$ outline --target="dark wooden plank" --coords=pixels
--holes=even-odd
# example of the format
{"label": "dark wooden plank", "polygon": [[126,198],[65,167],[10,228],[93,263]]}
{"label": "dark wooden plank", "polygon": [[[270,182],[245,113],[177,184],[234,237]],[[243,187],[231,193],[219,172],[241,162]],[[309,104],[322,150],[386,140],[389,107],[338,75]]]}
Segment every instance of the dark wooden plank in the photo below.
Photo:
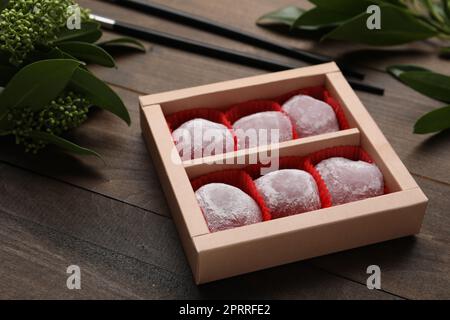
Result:
{"label": "dark wooden plank", "polygon": [[[33,208],[33,201],[42,204],[39,198],[44,195],[34,174],[28,177],[2,176],[6,190],[14,190],[15,195],[4,209],[11,214],[26,214],[34,216],[39,212],[37,221],[62,232],[72,232],[73,226],[65,222],[77,225],[76,217],[84,220],[74,236],[109,248],[109,244],[117,245],[125,251],[131,250],[133,255],[148,257],[148,262],[160,266],[172,260],[171,268],[189,274],[185,260],[171,258],[175,249],[182,256],[175,232],[171,231],[172,236],[161,234],[158,241],[167,241],[167,236],[174,247],[161,257],[155,257],[157,250],[145,248],[127,248],[124,238],[116,239],[118,233],[135,241],[142,238],[146,244],[152,244],[156,238],[151,238],[139,227],[143,221],[129,220],[132,212],[138,210],[142,216],[154,216],[149,211],[162,215],[169,215],[158,182],[141,138],[137,118],[137,93],[115,88],[126,102],[134,120],[133,126],[129,130],[118,120],[104,112],[96,112],[92,120],[73,134],[77,141],[102,153],[107,163],[106,167],[94,158],[74,158],[53,152],[41,157],[23,156],[19,149],[2,139],[2,160],[40,173],[123,202],[144,209],[111,209],[116,202],[105,197],[109,202],[97,201],[99,195],[93,195],[83,202],[89,203],[86,212],[95,212],[94,216],[79,216],[80,206],[69,209],[60,204],[53,206],[47,204],[37,209]],[[371,113],[410,170],[417,175],[449,183],[449,141],[447,133],[433,137],[412,135],[410,131],[415,119],[438,104],[411,91],[382,73],[369,73],[369,79],[388,87],[386,98],[380,98],[364,94],[359,94]],[[155,45],[149,54],[124,55],[119,59],[119,71],[95,68],[95,72],[110,82],[137,90],[151,93],[235,78],[256,74],[263,71],[238,66],[161,47]],[[447,207],[434,205],[428,212],[427,219],[432,209],[432,220],[426,220],[429,237],[419,237],[420,245],[413,248],[414,263],[418,263],[421,272],[408,274],[408,279],[420,278],[410,291],[402,281],[402,268],[412,268],[407,259],[396,265],[398,269],[383,284],[384,288],[395,293],[400,292],[409,297],[445,296],[443,290],[448,283],[442,261],[446,262],[448,246],[429,240],[442,235],[442,230],[448,230],[448,221],[440,219]],[[342,256],[328,259],[329,263],[316,264],[330,272],[342,275],[363,283],[362,274],[368,260],[363,247],[361,256],[349,259],[356,267],[345,265],[338,266]],[[250,24],[244,17],[274,5],[271,1],[262,1],[256,5],[251,1],[242,3],[246,10],[239,11],[235,15],[223,15],[214,18],[226,22],[233,16],[233,23],[238,26],[242,23],[248,23],[248,29],[255,28],[255,32],[264,32]],[[261,52],[253,48],[240,45],[203,33],[157,21],[155,26],[184,33],[207,41],[211,39],[219,43],[250,52]],[[210,5],[223,11],[234,7],[224,8],[224,2],[207,2],[193,1],[197,5],[189,7],[188,2],[178,1],[168,2],[189,11],[194,8],[195,12],[207,16],[213,14]],[[444,191],[448,193],[448,187],[427,181],[428,185],[419,180],[433,204],[440,201]],[[55,197],[64,194],[62,198],[66,203],[85,198],[71,188],[63,192],[59,184],[46,199],[51,204]],[[140,23],[155,23],[149,18],[126,11],[120,11],[118,17],[125,15]],[[384,263],[393,257],[389,254],[390,246],[374,246],[380,256],[385,256]],[[31,185],[32,201],[20,201],[23,190]],[[107,225],[97,236],[96,231],[85,227],[92,224]],[[118,216],[117,220],[107,220],[108,209]],[[285,266],[271,270],[280,278]],[[102,8],[118,12],[116,7],[102,4]],[[395,252],[403,250],[402,245],[395,245],[390,249]],[[258,273],[246,277],[254,277],[254,282],[262,276]],[[435,293],[425,290],[427,286],[437,288]],[[431,266],[434,274],[426,272],[426,266]],[[18,182],[20,187],[12,188],[12,181]],[[289,280],[287,275],[283,286],[289,287]],[[115,230],[119,232],[108,234],[108,230]],[[94,5],[92,1],[80,1]],[[441,261],[432,257],[443,257]],[[60,214],[69,211],[70,215]],[[247,6],[257,9],[251,11]]]}
{"label": "dark wooden plank", "polygon": [[[5,165],[0,165],[0,171],[3,181],[0,185],[0,192],[5,200],[0,203],[0,210],[58,231],[68,235],[132,257],[174,274],[190,278],[190,271],[171,220],[99,195]],[[417,286],[408,286],[408,297],[419,298],[428,293],[427,287],[436,287],[436,295],[441,296],[446,293],[437,289],[448,287],[450,282],[448,264],[448,231],[450,221],[444,214],[449,205],[450,199],[439,201],[439,197],[450,191],[450,186],[441,188],[432,182],[425,181],[421,184],[425,192],[430,196],[431,204],[426,217],[423,232],[416,238],[421,245],[412,251],[404,251],[409,257],[413,256],[411,268],[433,268],[433,273],[411,274],[406,273],[404,265],[398,264],[395,270],[392,266],[402,257],[398,252],[396,241],[360,249],[362,258],[346,259],[348,253],[322,258],[330,263],[317,263],[317,266],[337,275],[344,276],[365,285],[364,277],[367,266],[371,264],[379,264],[389,267],[394,275],[383,280],[383,289],[401,296],[396,290],[403,283],[401,279],[407,274],[412,278],[417,278]],[[366,250],[375,249],[381,262],[376,260],[372,263],[364,258]],[[358,266],[348,271],[342,266],[358,262]],[[257,272],[254,277],[259,277]]]}
{"label": "dark wooden plank", "polygon": [[152,213],[97,194],[64,184],[4,165],[0,169],[2,179],[0,190],[3,200],[0,204],[0,209],[10,214],[24,218],[89,242],[120,252],[124,252],[133,257],[138,257],[145,261],[175,273],[184,274],[190,274],[176,232],[170,219]]}
{"label": "dark wooden plank", "polygon": [[366,277],[365,271],[368,265],[380,265],[382,276],[382,288],[388,291],[410,299],[450,299],[450,252],[449,248],[450,238],[450,218],[447,213],[450,206],[450,187],[424,179],[418,178],[418,182],[430,200],[428,208],[420,234],[414,237],[409,237],[318,258],[311,260],[312,264],[339,275],[360,282],[365,281]]}
{"label": "dark wooden plank", "polygon": [[[304,263],[297,263],[198,287],[194,283],[181,249],[171,220],[151,214],[122,203],[5,165],[0,165],[2,180],[0,187],[2,198],[0,208],[0,298],[103,298],[169,298],[173,299],[212,298],[249,298],[304,299],[395,299],[398,297],[379,291],[369,290],[363,285],[335,276]],[[66,267],[73,264],[80,266],[82,274],[82,289],[78,291],[66,290]]]}
{"label": "dark wooden plank", "polygon": [[[132,299],[146,298],[157,299],[174,299],[188,296],[197,297],[199,292],[192,284],[187,276],[182,277],[124,255],[113,252],[87,242],[76,239],[54,231],[48,228],[13,217],[0,210],[0,238],[2,244],[0,248],[0,299],[121,299],[125,298]],[[74,264],[81,268],[81,290],[68,290],[66,286],[67,275],[66,271],[68,266]]]}

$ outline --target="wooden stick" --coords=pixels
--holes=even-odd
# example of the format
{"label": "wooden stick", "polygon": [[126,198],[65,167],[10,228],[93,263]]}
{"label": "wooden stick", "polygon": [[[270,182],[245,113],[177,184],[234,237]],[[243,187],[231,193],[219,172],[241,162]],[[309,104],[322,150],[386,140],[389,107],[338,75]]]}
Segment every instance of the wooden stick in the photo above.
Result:
{"label": "wooden stick", "polygon": [[[333,61],[333,58],[323,55],[293,48],[279,43],[274,42],[254,34],[201,17],[197,16],[159,4],[148,1],[136,0],[108,0],[117,4],[164,18],[169,20],[187,25],[212,33],[218,34],[244,43],[253,45],[287,56],[291,57],[310,64],[319,64]],[[362,80],[365,75],[352,69],[347,66],[339,63],[338,64],[344,74]]]}
{"label": "wooden stick", "polygon": [[[143,39],[182,50],[196,53],[224,60],[271,71],[281,71],[299,67],[295,66],[246,53],[186,38],[127,23],[92,14],[91,18],[96,21],[101,23],[104,28],[110,29],[119,33]],[[349,81],[350,85],[357,90],[379,95],[384,95],[384,89],[357,82]]]}

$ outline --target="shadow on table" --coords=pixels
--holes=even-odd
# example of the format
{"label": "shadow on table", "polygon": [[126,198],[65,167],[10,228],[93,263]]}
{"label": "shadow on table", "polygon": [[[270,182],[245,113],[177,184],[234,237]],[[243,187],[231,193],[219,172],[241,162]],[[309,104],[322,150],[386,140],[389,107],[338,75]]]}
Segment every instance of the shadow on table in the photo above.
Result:
{"label": "shadow on table", "polygon": [[282,25],[277,25],[260,25],[259,27],[269,32],[279,36],[283,36],[301,40],[302,39],[312,40],[319,41],[321,37],[333,29],[331,28],[324,28],[316,30],[292,29],[288,26]]}
{"label": "shadow on table", "polygon": [[381,61],[383,65],[395,64],[399,59],[405,60],[405,57],[412,61],[429,56],[430,52],[425,51],[420,49],[402,48],[396,49],[383,49],[359,49],[345,53],[340,57],[341,61],[364,66],[374,66],[380,65]]}
{"label": "shadow on table", "polygon": [[444,148],[448,148],[450,145],[450,129],[446,129],[429,137],[416,147],[417,151],[425,153],[434,151],[437,149]]}
{"label": "shadow on table", "polygon": [[[102,178],[101,173],[95,168],[80,159],[53,146],[49,146],[46,150],[41,151],[37,156],[29,153],[25,153],[22,146],[16,145],[13,137],[0,137],[0,147],[2,150],[1,160],[5,162],[18,167],[30,169],[37,172],[51,172],[53,176],[57,177],[67,175],[70,171],[71,175],[84,176],[88,176],[94,178]],[[102,160],[98,159],[99,164],[102,165]]]}
{"label": "shadow on table", "polygon": [[[106,167],[106,162],[102,159],[89,155],[78,155],[53,145],[49,145],[35,154],[27,153],[22,145],[16,145],[14,136],[10,136],[0,137],[0,147],[2,151],[0,155],[0,159],[7,163],[23,168],[26,168],[36,172],[43,173],[58,178],[73,176],[80,178],[85,177],[95,180],[106,180],[101,171]],[[95,151],[104,156],[104,152],[109,147],[107,146],[117,142],[113,140],[114,136],[109,136],[108,128],[102,127],[102,122],[113,116],[98,108],[92,108],[89,112],[89,117],[80,127],[72,129],[62,135],[63,138],[79,145]]]}

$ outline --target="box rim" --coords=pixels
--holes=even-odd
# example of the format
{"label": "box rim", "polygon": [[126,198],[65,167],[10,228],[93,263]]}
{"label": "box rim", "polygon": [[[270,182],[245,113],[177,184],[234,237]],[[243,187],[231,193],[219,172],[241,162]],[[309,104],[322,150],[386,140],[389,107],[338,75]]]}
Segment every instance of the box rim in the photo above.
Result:
{"label": "box rim", "polygon": [[[392,158],[395,164],[388,167],[396,182],[400,174],[399,191],[380,196],[293,216],[284,219],[279,219],[214,233],[209,232],[206,222],[200,213],[200,217],[207,231],[192,233],[187,221],[186,208],[180,208],[176,214],[185,222],[177,225],[182,231],[187,233],[188,240],[193,246],[193,250],[185,251],[190,261],[192,270],[197,283],[202,282],[203,272],[201,268],[201,262],[202,254],[218,249],[256,241],[263,241],[268,238],[309,230],[356,219],[379,214],[387,221],[386,213],[402,210],[405,217],[404,208],[415,207],[417,221],[410,223],[408,232],[418,229],[423,218],[424,208],[428,200],[391,146],[378,126],[334,63],[260,75],[201,86],[171,91],[139,97],[140,109],[144,116],[141,123],[141,127],[147,126],[151,127],[148,114],[153,106],[158,106],[164,116],[161,104],[168,102],[191,98],[204,94],[213,94],[243,88],[274,83],[284,80],[293,80],[297,78],[305,78],[323,75],[325,80],[324,85],[333,89],[332,94],[337,99],[353,114],[355,125],[359,133],[360,145],[364,145],[375,151],[382,162],[386,161],[384,156]],[[158,140],[159,135],[155,137],[143,130],[143,134],[146,140]],[[171,193],[175,194],[172,181],[167,178],[167,182],[170,186]],[[320,143],[323,139],[323,135],[318,135],[314,143]],[[191,166],[182,164],[185,174],[189,177],[187,171]],[[243,239],[243,231],[252,233],[247,239]],[[329,215],[325,221],[318,222],[325,213]],[[228,239],[215,245],[213,241]],[[173,100],[174,95],[182,96]],[[304,221],[311,223],[301,225]],[[374,206],[375,202],[382,206]],[[153,142],[158,145],[159,140]],[[162,164],[164,168],[164,159],[162,159]],[[363,126],[360,121],[365,122]],[[203,163],[196,165],[207,165]],[[297,142],[302,140],[292,140]],[[318,217],[308,217],[314,215]]]}
{"label": "box rim", "polygon": [[298,68],[284,71],[269,73],[219,82],[217,82],[210,84],[186,88],[141,96],[139,98],[140,105],[144,108],[150,107],[153,105],[161,104],[175,100],[171,99],[174,95],[180,96],[177,100],[184,99],[200,95],[225,91],[258,85],[267,84],[284,80],[299,78],[299,72],[302,73],[301,77],[306,77],[318,75],[322,75],[334,72],[341,72],[335,62],[326,63],[312,66]]}
{"label": "box rim", "polygon": [[[388,141],[383,133],[362,102],[351,87],[341,72],[335,72],[326,74],[326,87],[341,104],[346,106],[343,110],[350,113],[353,121],[361,133],[361,145],[366,145],[366,151],[374,157],[374,153],[380,160],[385,159],[383,162],[390,175],[395,181],[400,189],[405,190],[419,187],[416,182],[391,145]],[[349,105],[351,102],[351,108]],[[348,120],[348,115],[346,114]]]}
{"label": "box rim", "polygon": [[[278,219],[267,221],[232,229],[195,236],[193,238],[195,248],[200,255],[203,252],[236,245],[240,243],[257,241],[274,237],[287,233],[301,232],[304,230],[318,228],[331,224],[340,223],[372,215],[376,215],[383,211],[383,212],[425,204],[429,201],[420,188],[413,188],[375,197],[326,208]],[[382,210],[371,205],[375,203],[380,203],[380,198],[384,198],[383,207],[386,208]],[[395,207],[389,204],[396,201],[400,202]],[[328,221],[318,223],[314,220],[324,219]],[[342,215],[344,210],[350,213]],[[215,246],[215,241],[222,242]],[[283,231],[278,230],[284,227]]]}

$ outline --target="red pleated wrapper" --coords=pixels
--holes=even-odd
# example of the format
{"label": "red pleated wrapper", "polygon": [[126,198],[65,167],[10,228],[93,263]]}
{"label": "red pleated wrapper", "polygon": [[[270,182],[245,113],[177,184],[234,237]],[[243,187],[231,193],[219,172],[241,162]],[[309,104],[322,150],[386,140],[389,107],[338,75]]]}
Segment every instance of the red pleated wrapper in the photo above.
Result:
{"label": "red pleated wrapper", "polygon": [[334,99],[325,87],[321,86],[316,86],[318,87],[313,87],[295,90],[288,93],[280,96],[274,99],[274,100],[278,102],[281,106],[294,96],[299,95],[307,95],[319,100],[323,101],[331,106],[335,113],[338,121],[340,130],[345,130],[350,128],[347,119],[341,106],[339,102]]}
{"label": "red pleated wrapper", "polygon": [[253,180],[248,173],[243,170],[237,170],[233,169],[231,170],[227,170],[211,173],[191,180],[191,184],[195,192],[201,187],[207,184],[212,183],[222,183],[226,184],[231,185],[238,188],[246,193],[255,200],[259,207],[262,213],[263,221],[271,220],[271,216],[269,211],[265,204],[265,203],[261,196],[257,190]]}
{"label": "red pleated wrapper", "polygon": [[274,101],[278,102],[281,106],[294,96],[299,95],[307,95],[312,97],[316,99],[324,101],[324,92],[327,90],[322,86],[315,86],[317,87],[312,87],[299,89],[291,91],[287,93],[274,98]]}
{"label": "red pleated wrapper", "polygon": [[[374,163],[373,159],[370,156],[365,150],[358,146],[338,146],[321,150],[311,154],[306,158],[305,163],[305,169],[313,175],[317,179],[319,188],[323,188],[324,200],[328,202],[331,207],[331,196],[329,193],[328,189],[319,172],[315,168],[316,165],[323,160],[334,157],[341,157],[349,159],[355,161],[361,160],[370,163]],[[387,187],[384,183],[384,194],[390,193]]]}
{"label": "red pleated wrapper", "polygon": [[[279,161],[279,165],[277,170],[288,169],[295,169],[304,170],[304,163],[306,158],[304,157],[292,156],[288,156],[286,157],[280,157],[278,161]],[[252,178],[254,180],[260,177],[261,177],[261,169],[265,167],[270,167],[270,163],[269,165],[258,164],[254,164],[246,167],[244,169]]]}
{"label": "red pleated wrapper", "polygon": [[[234,150],[237,151],[237,138],[232,128],[232,124],[243,117],[260,112],[273,111],[282,112],[290,118],[282,109],[281,105],[288,101],[292,97],[299,94],[308,95],[316,99],[322,100],[332,107],[336,115],[339,124],[340,130],[348,129],[349,125],[342,108],[338,102],[330,94],[323,86],[312,87],[295,90],[270,100],[257,100],[249,101],[232,106],[226,112],[222,112],[215,109],[204,108],[185,110],[175,113],[166,117],[167,123],[171,132],[186,122],[196,118],[201,118],[225,125],[229,129],[233,136],[234,140]],[[295,125],[291,121],[292,125],[292,129],[293,139],[297,139],[299,136],[295,129]]]}
{"label": "red pleated wrapper", "polygon": [[[319,182],[324,183],[320,176],[312,174],[311,170],[307,170],[305,166],[306,157],[292,156],[288,156],[286,157],[279,157],[279,166],[278,170],[289,169],[297,169],[305,171],[312,175],[315,181],[318,186],[319,195],[321,203],[321,208],[331,207],[331,201],[328,201],[329,197],[328,189],[319,186]],[[255,180],[261,177],[261,168],[265,167],[269,167],[269,165],[256,164],[248,166],[243,169]]]}
{"label": "red pleated wrapper", "polygon": [[[284,112],[281,107],[278,103],[274,101],[262,100],[252,100],[254,101],[249,101],[235,105],[229,109],[225,112],[225,116],[229,123],[233,124],[240,119],[247,116],[261,112],[273,111],[280,112],[284,114],[291,120],[289,116]],[[297,139],[298,137],[297,133],[294,126],[291,121],[293,139]]]}
{"label": "red pleated wrapper", "polygon": [[324,90],[324,99],[323,101],[330,105],[333,109],[336,115],[339,124],[340,130],[345,130],[350,128],[347,119],[341,106],[339,102],[334,99],[329,93],[327,90]]}
{"label": "red pleated wrapper", "polygon": [[166,121],[171,132],[172,132],[182,125],[188,121],[198,118],[204,119],[221,124],[227,127],[231,133],[233,137],[234,141],[234,150],[237,151],[237,139],[235,134],[230,123],[223,112],[215,109],[203,108],[194,109],[184,110],[177,112],[166,117]]}

